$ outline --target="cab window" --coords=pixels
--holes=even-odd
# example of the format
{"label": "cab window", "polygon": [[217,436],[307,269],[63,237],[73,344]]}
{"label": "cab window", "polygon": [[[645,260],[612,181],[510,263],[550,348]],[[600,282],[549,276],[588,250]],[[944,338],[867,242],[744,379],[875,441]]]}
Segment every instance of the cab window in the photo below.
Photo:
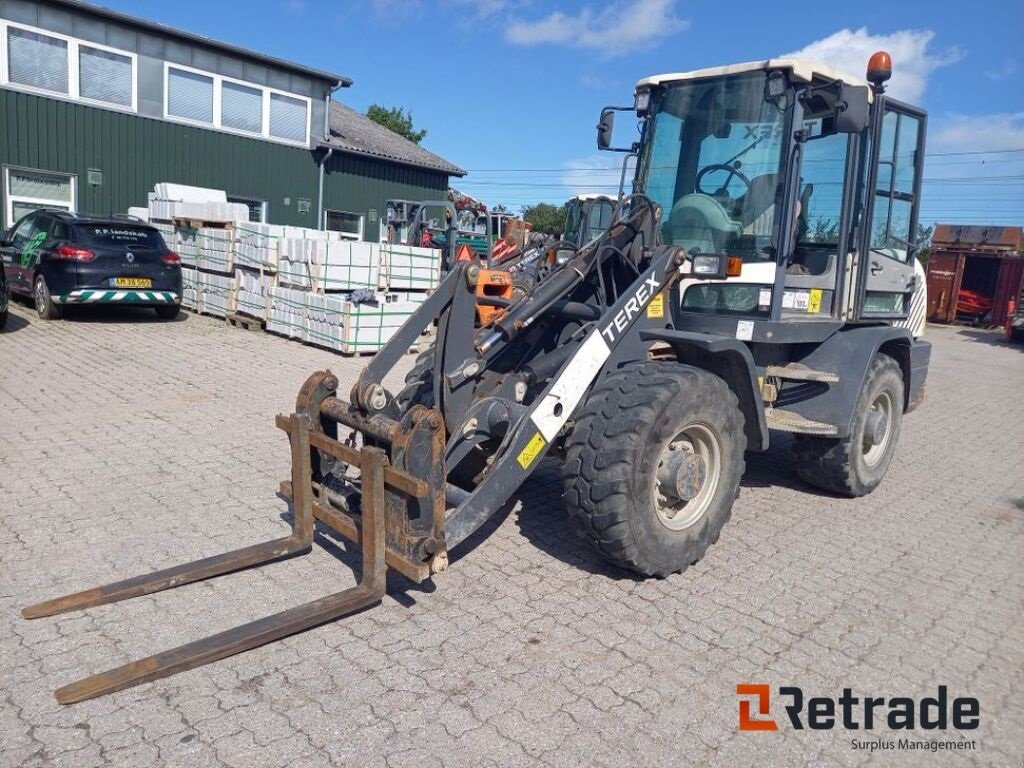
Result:
{"label": "cab window", "polygon": [[884,256],[903,262],[909,262],[913,251],[912,245],[915,234],[912,230],[916,200],[915,196],[917,160],[921,126],[920,119],[912,115],[888,111],[883,118],[881,139],[879,143],[879,160],[870,231],[871,250]]}
{"label": "cab window", "polygon": [[[803,157],[798,202],[796,239],[798,243],[834,246],[838,244],[840,232],[840,220],[848,150],[850,139],[848,135],[838,133],[808,140],[803,147]],[[816,132],[812,129],[811,136]]]}

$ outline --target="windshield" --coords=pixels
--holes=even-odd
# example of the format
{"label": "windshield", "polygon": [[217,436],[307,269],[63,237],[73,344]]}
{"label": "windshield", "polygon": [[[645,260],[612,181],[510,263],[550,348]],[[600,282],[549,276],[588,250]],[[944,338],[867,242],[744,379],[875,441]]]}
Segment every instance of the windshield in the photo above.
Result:
{"label": "windshield", "polygon": [[781,194],[787,115],[764,99],[765,74],[753,73],[672,85],[656,96],[642,170],[641,187],[662,209],[661,234],[664,242],[681,246],[689,253],[716,253],[743,257],[744,261],[765,261],[773,259],[772,235]]}
{"label": "windshield", "polygon": [[163,239],[157,230],[149,227],[114,224],[109,225],[77,225],[77,241],[84,245],[95,247],[112,247],[125,246],[139,248],[149,248],[161,250],[166,250]]}

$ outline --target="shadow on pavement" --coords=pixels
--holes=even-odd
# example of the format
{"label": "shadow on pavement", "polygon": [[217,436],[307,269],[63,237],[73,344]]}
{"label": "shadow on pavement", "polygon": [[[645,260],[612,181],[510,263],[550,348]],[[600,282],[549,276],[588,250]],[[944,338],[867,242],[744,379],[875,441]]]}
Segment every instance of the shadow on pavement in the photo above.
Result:
{"label": "shadow on pavement", "polygon": [[105,306],[79,306],[64,306],[63,311],[64,320],[76,323],[103,324],[127,324],[150,323],[159,324],[188,322],[188,313],[182,310],[173,320],[159,319],[152,308],[144,307],[118,306],[109,305]]}
{"label": "shadow on pavement", "polygon": [[0,330],[0,334],[7,334],[19,331],[33,324],[27,317],[9,311],[6,323],[2,330]]}
{"label": "shadow on pavement", "polygon": [[960,328],[956,330],[956,335],[969,340],[973,342],[986,344],[991,346],[1017,350],[1024,353],[1024,343],[1017,342],[1013,342],[1007,339],[1002,330],[985,330]]}

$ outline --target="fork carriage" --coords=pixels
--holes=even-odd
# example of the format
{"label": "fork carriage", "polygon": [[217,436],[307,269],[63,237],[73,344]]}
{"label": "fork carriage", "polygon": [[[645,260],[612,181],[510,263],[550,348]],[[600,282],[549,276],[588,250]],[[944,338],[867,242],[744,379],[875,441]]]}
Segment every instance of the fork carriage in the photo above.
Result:
{"label": "fork carriage", "polygon": [[[386,591],[386,572],[389,567],[418,583],[448,565],[444,539],[444,478],[444,426],[438,411],[421,407],[413,408],[401,422],[378,418],[362,422],[334,393],[338,380],[329,370],[312,374],[300,392],[295,414],[277,416],[276,423],[290,438],[292,464],[291,480],[281,482],[281,494],[292,503],[293,514],[291,535],[26,607],[22,616],[33,619],[115,602],[176,587],[311,551],[317,522],[362,548],[361,581],[354,587],[87,678],[58,689],[55,696],[63,704],[74,703],[188,670],[259,646],[357,612],[379,603]],[[329,414],[340,416],[339,423],[361,427],[374,443],[387,444],[400,463],[408,459],[419,475],[393,466],[386,449],[372,443],[356,449],[323,432],[334,426]],[[359,479],[347,481],[355,493],[347,496],[329,488],[321,467],[338,462],[360,471]]]}

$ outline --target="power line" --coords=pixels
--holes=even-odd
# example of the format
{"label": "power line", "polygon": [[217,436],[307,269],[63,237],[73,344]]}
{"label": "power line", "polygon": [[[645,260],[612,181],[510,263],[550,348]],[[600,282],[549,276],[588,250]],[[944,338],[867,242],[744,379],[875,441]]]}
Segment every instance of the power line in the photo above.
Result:
{"label": "power line", "polygon": [[[468,173],[503,172],[555,172],[596,171],[621,171],[621,165],[616,166],[594,166],[551,168],[496,168],[466,169]],[[1024,147],[999,150],[985,150],[954,152],[926,152],[924,157],[950,157],[1007,154],[1024,152]],[[832,161],[825,158],[826,162]]]}

